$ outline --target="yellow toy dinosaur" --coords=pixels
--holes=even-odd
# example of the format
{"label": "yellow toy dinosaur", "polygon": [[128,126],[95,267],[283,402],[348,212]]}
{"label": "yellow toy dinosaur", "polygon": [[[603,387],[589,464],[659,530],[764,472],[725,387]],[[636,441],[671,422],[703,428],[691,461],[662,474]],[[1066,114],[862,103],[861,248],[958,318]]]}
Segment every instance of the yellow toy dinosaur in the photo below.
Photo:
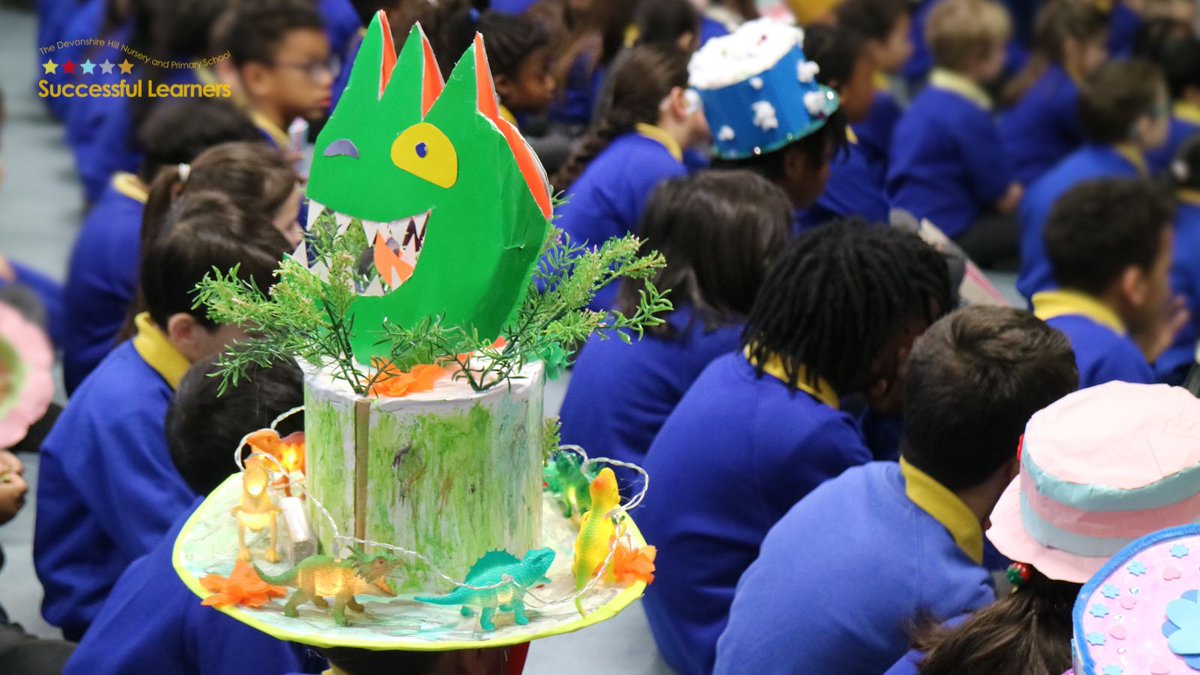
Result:
{"label": "yellow toy dinosaur", "polygon": [[[611,468],[605,468],[598,474],[589,487],[591,507],[582,519],[579,533],[575,543],[572,569],[576,584],[576,591],[580,591],[588,584],[608,558],[613,539],[616,535],[616,522],[611,512],[618,507],[620,498],[616,477]],[[576,609],[584,616],[581,596],[576,598]],[[605,572],[607,582],[612,580],[611,569]]]}
{"label": "yellow toy dinosaur", "polygon": [[270,474],[264,460],[253,457],[246,462],[242,477],[243,483],[243,496],[240,504],[232,509],[232,513],[237,520],[239,545],[238,560],[248,561],[252,556],[246,542],[246,530],[253,532],[260,532],[265,529],[269,529],[269,546],[264,557],[269,562],[279,562],[277,550],[277,516],[281,511],[271,498],[269,492]]}

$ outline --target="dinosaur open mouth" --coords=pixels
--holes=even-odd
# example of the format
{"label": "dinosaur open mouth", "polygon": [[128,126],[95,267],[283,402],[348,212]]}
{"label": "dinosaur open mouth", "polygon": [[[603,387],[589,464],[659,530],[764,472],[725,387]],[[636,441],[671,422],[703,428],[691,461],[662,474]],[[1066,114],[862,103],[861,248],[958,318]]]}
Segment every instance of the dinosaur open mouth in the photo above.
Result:
{"label": "dinosaur open mouth", "polygon": [[424,248],[428,222],[431,211],[386,222],[369,221],[337,212],[310,200],[308,216],[310,229],[322,211],[332,214],[337,224],[338,235],[344,234],[352,227],[361,227],[367,243],[360,260],[363,279],[357,290],[364,296],[381,296],[388,292],[398,289],[412,277]]}

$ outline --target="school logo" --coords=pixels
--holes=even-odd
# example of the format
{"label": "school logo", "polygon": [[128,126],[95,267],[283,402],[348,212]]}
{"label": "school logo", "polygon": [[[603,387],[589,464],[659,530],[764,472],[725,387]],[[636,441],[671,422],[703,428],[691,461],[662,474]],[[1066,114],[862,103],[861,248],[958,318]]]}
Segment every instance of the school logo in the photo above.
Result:
{"label": "school logo", "polygon": [[116,40],[83,39],[59,42],[38,50],[45,60],[40,64],[44,71],[37,84],[37,95],[42,98],[229,98],[234,94],[230,86],[217,81],[211,67],[229,58],[228,52],[217,56],[189,61],[163,60],[150,57]]}

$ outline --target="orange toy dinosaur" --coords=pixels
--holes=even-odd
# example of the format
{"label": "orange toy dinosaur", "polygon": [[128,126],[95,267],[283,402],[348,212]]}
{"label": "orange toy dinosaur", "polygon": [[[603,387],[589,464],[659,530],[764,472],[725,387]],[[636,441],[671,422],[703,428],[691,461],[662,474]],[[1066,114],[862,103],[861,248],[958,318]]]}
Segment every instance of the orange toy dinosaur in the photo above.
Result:
{"label": "orange toy dinosaur", "polygon": [[277,516],[280,510],[269,495],[270,473],[264,460],[253,457],[246,462],[242,477],[243,483],[242,502],[231,511],[237,521],[239,545],[238,560],[248,561],[252,557],[245,540],[246,531],[259,532],[265,529],[269,529],[269,546],[264,557],[269,562],[278,562],[279,558],[277,551]]}

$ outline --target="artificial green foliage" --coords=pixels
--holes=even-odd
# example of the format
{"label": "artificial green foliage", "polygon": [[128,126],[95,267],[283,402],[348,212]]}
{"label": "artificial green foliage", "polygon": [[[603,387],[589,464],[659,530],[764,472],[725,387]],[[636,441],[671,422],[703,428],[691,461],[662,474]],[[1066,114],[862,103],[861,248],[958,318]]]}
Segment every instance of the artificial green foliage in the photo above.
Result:
{"label": "artificial green foliage", "polygon": [[[555,375],[569,364],[570,356],[594,333],[630,341],[632,335],[641,336],[645,328],[663,323],[659,315],[672,309],[670,301],[648,281],[666,263],[660,254],[639,255],[640,241],[632,235],[611,240],[594,250],[573,244],[555,229],[545,247],[543,261],[519,310],[502,331],[502,340],[490,344],[473,331],[431,316],[410,327],[384,321],[377,353],[387,354],[386,360],[402,370],[424,363],[459,364],[455,377],[466,380],[476,392],[507,382],[525,366],[538,360],[545,363],[548,374]],[[263,366],[283,358],[297,357],[315,365],[333,365],[335,376],[346,381],[357,394],[365,396],[381,375],[378,367],[363,366],[354,360],[351,339],[354,327],[350,308],[375,271],[360,272],[359,260],[367,242],[356,222],[339,235],[334,218],[322,213],[307,238],[313,269],[328,269],[327,280],[291,257],[276,272],[278,282],[266,293],[237,279],[235,272],[214,271],[198,287],[196,307],[207,306],[210,317],[216,322],[248,326],[254,335],[225,354],[219,363],[224,386],[235,384],[252,364]],[[602,288],[623,278],[639,279],[645,283],[638,308],[628,316],[615,310],[596,312],[586,307]]]}

